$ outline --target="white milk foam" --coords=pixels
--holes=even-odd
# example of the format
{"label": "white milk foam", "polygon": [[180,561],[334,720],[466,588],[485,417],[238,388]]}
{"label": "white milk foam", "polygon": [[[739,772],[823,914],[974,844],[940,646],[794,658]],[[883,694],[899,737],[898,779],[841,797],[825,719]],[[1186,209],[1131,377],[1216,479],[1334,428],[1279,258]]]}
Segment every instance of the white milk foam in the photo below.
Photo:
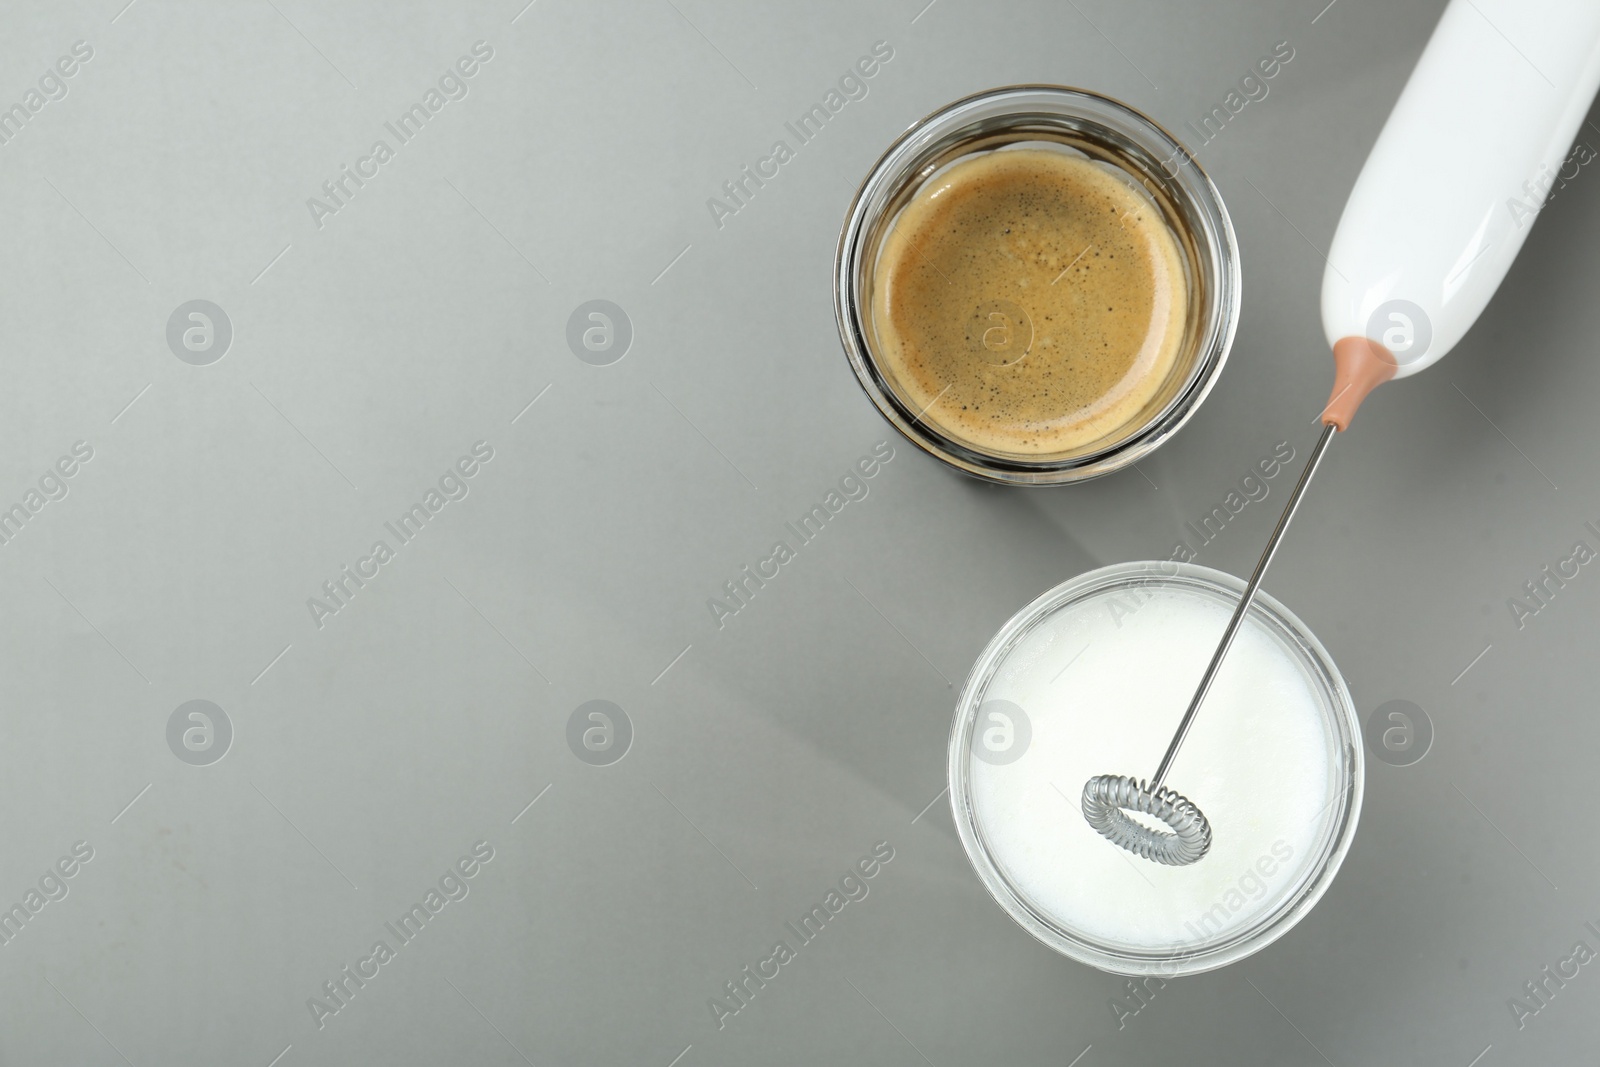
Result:
{"label": "white milk foam", "polygon": [[[1273,910],[1314,862],[1342,782],[1335,778],[1335,733],[1325,720],[1324,699],[1304,663],[1253,613],[1242,627],[1165,783],[1195,802],[1211,823],[1214,842],[1208,854],[1190,867],[1168,867],[1133,856],[1101,837],[1081,816],[1083,783],[1096,774],[1152,776],[1234,608],[1199,591],[1166,585],[1135,593],[1108,590],[1057,610],[1016,645],[993,677],[983,701],[1009,700],[1022,708],[1031,722],[1031,739],[1020,760],[1002,765],[971,759],[972,807],[995,862],[1022,896],[1057,923],[1088,938],[1153,949],[1205,945]],[[987,718],[980,713],[972,744],[983,745]]]}

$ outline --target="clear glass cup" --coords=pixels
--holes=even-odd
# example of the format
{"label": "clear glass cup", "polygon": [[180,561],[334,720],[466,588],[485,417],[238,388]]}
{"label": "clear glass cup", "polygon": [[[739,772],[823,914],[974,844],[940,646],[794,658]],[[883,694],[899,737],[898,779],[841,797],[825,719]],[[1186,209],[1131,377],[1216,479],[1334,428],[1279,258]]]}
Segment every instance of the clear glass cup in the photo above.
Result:
{"label": "clear glass cup", "polygon": [[[954,717],[947,758],[951,800],[958,835],[979,878],[1009,916],[1041,942],[1074,959],[1115,974],[1173,976],[1209,971],[1253,954],[1284,935],[1309,912],[1329,886],[1351,845],[1363,797],[1364,761],[1359,722],[1349,693],[1328,652],[1304,624],[1266,592],[1257,592],[1246,626],[1260,624],[1305,681],[1319,708],[1319,727],[1325,750],[1326,795],[1333,797],[1319,812],[1307,839],[1311,842],[1286,880],[1263,888],[1259,909],[1239,912],[1237,925],[1214,932],[1202,922],[1195,936],[1160,944],[1136,943],[1086,931],[1037,902],[1007,871],[1008,859],[992,842],[974,794],[975,735],[986,726],[979,712],[998,673],[1016,664],[1009,659],[1041,624],[1065,607],[1114,594],[1125,604],[1138,604],[1161,587],[1211,599],[1231,614],[1245,583],[1231,575],[1190,564],[1138,561],[1107,566],[1069,580],[1035,600],[1006,623],[982,652],[964,684]],[[1062,820],[1082,820],[1077,804],[1081,781],[1056,786],[1063,793]],[[1097,773],[1148,773],[1147,767],[1096,767]],[[1183,792],[1185,771],[1181,755],[1171,785]],[[1252,790],[1257,783],[1228,781],[1228,789]],[[1164,742],[1147,755],[1151,765],[1160,757]],[[1096,838],[1093,846],[1114,850],[1117,846]],[[1171,719],[1175,727],[1184,708],[1174,706]],[[1129,865],[1149,862],[1122,853]],[[1252,856],[1261,842],[1251,838]],[[1198,862],[1215,862],[1215,852]],[[1204,768],[1189,771],[1192,781]],[[1214,826],[1220,836],[1230,828]]]}
{"label": "clear glass cup", "polygon": [[[956,101],[913,125],[890,146],[861,185],[846,217],[836,260],[835,305],[842,342],[859,382],[883,416],[916,446],[964,473],[995,482],[1025,485],[1064,484],[1104,475],[1138,461],[1174,434],[1189,418],[1216,380],[1234,338],[1240,303],[1240,261],[1234,230],[1218,191],[1182,144],[1144,114],[1106,96],[1062,86],[1026,85],[994,89]],[[909,401],[875,356],[876,339],[872,318],[874,275],[881,246],[905,206],[927,182],[961,159],[1016,145],[1086,156],[1110,170],[1155,207],[1177,242],[1184,262],[1189,312],[1182,350],[1173,370],[1141,413],[1107,436],[1068,452],[1040,456],[983,451],[953,438]]]}

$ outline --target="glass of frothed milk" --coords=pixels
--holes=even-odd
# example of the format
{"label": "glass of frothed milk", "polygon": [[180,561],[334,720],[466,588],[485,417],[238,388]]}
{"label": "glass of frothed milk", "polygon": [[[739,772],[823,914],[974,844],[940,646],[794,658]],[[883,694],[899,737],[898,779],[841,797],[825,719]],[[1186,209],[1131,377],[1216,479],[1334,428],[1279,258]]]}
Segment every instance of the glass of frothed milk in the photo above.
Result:
{"label": "glass of frothed milk", "polygon": [[835,267],[835,304],[842,342],[860,385],[885,418],[918,447],[964,473],[1007,484],[1050,485],[1097,477],[1137,461],[1175,433],[1206,395],[1222,367],[1234,335],[1240,302],[1240,265],[1234,232],[1219,192],[1183,146],[1151,119],[1115,100],[1079,89],[1034,85],[995,89],[957,101],[913,125],[884,153],[861,187],[845,219]]}
{"label": "glass of frothed milk", "polygon": [[1112,565],[1077,577],[1048,592],[1009,620],[981,654],[961,693],[948,750],[951,797],[958,834],[981,880],[1010,916],[1047,946],[1103,970],[1127,975],[1180,975],[1213,969],[1255,953],[1289,931],[1323,895],[1349,848],[1360,812],[1364,766],[1358,723],[1350,695],[1327,651],[1301,621],[1265,592],[1258,595],[1172,770],[1170,780],[1206,813],[1215,835],[1209,853],[1193,865],[1171,868],[1135,857],[1102,838],[1081,816],[1083,783],[1098,773],[1149,775],[1159,761],[1242,591],[1240,579],[1189,563],[1141,562]]}

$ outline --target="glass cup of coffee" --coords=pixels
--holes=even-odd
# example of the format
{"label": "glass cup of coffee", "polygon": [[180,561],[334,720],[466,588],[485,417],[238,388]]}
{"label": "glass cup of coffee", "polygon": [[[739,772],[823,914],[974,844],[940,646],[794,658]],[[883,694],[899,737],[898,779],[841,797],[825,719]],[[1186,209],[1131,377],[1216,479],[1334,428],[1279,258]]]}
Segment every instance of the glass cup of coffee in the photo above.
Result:
{"label": "glass cup of coffee", "polygon": [[959,100],[911,126],[881,157],[857,193],[842,231],[836,263],[835,304],[842,341],[860,384],[885,418],[918,447],[966,474],[1007,484],[1054,485],[1097,477],[1139,461],[1179,429],[1214,384],[1234,338],[1240,303],[1240,262],[1234,230],[1218,191],[1182,144],[1145,115],[1103,95],[1068,87],[1029,85],[995,89]]}

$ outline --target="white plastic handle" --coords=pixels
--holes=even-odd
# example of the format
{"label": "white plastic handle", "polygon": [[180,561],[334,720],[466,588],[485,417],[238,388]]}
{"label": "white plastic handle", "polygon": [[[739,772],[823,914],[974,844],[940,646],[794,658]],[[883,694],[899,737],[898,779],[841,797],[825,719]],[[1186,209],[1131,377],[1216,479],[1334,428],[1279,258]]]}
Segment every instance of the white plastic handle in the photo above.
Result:
{"label": "white plastic handle", "polygon": [[1322,319],[1330,346],[1347,337],[1364,337],[1387,346],[1399,362],[1395,377],[1413,374],[1447,354],[1477,319],[1504,278],[1548,195],[1600,152],[1600,135],[1572,144],[1600,83],[1600,3],[1595,0],[1451,0],[1368,158],[1346,206],[1329,253],[1322,294]]}

